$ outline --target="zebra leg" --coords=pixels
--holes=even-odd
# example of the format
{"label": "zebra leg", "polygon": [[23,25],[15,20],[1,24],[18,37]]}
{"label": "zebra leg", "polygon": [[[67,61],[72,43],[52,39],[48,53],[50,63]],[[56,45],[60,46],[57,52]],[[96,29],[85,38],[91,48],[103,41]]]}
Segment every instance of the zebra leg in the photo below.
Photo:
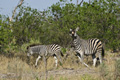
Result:
{"label": "zebra leg", "polygon": [[103,58],[102,53],[102,49],[98,49],[96,55],[97,53],[100,61],[100,64],[102,64],[103,60],[102,62]]}
{"label": "zebra leg", "polygon": [[47,80],[47,60],[45,56],[43,56],[43,58],[45,66],[45,80]]}
{"label": "zebra leg", "polygon": [[93,63],[94,68],[96,65],[97,60],[95,55],[92,55]]}
{"label": "zebra leg", "polygon": [[46,71],[47,69],[47,58],[46,60],[45,55],[43,58],[45,66]]}
{"label": "zebra leg", "polygon": [[55,60],[55,64],[57,68],[57,66],[58,61],[56,55],[54,54],[53,56]]}
{"label": "zebra leg", "polygon": [[100,52],[99,55],[100,64],[102,64],[103,60],[102,62],[102,56]]}
{"label": "zebra leg", "polygon": [[63,61],[60,54],[57,54],[58,59],[59,59],[61,65],[63,62]]}
{"label": "zebra leg", "polygon": [[77,55],[77,56],[82,64],[83,64],[87,67],[89,68],[89,66],[85,63],[83,61],[84,56],[79,54],[78,52]]}
{"label": "zebra leg", "polygon": [[37,56],[39,57],[36,59],[35,67],[37,67],[38,60],[42,57],[41,56]]}

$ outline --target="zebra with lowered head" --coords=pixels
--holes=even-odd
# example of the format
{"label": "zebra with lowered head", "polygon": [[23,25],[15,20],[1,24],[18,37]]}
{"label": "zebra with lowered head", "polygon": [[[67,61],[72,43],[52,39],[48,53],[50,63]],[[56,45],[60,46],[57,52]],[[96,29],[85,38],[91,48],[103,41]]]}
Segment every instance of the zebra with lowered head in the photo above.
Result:
{"label": "zebra with lowered head", "polygon": [[[48,65],[46,64],[46,60],[49,56],[53,56],[55,60],[55,63],[57,68],[58,59],[59,59],[60,62],[62,63],[62,59],[61,59],[61,56],[63,56],[62,52],[61,52],[61,46],[58,45],[56,44],[51,44],[51,45],[39,45],[39,44],[36,45],[36,44],[34,45],[34,44],[33,45],[30,45],[27,47],[27,56],[33,55],[32,54],[38,54],[38,58],[36,60],[35,66],[37,66],[38,61],[41,57],[43,57],[45,63],[45,65]],[[57,59],[57,58],[59,58]]]}
{"label": "zebra with lowered head", "polygon": [[76,32],[80,29],[79,28],[78,26],[74,31],[74,29],[70,29],[70,31],[69,31],[71,38],[72,36],[73,42],[73,43],[77,57],[79,58],[81,63],[83,63],[85,66],[90,67],[85,63],[83,61],[84,55],[92,55],[93,62],[93,66],[97,66],[96,65],[97,58],[95,57],[99,57],[100,62],[101,64],[104,56],[104,51],[102,43],[99,39],[92,39],[86,40],[82,39],[78,36]]}

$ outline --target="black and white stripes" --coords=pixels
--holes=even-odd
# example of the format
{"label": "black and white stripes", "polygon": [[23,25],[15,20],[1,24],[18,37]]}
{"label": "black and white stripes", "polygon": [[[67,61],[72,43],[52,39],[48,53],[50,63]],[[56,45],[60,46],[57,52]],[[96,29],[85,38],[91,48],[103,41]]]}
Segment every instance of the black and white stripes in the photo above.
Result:
{"label": "black and white stripes", "polygon": [[100,61],[100,63],[102,63],[102,59],[104,55],[104,50],[102,44],[102,42],[98,39],[92,39],[86,40],[82,39],[78,36],[76,32],[77,32],[79,28],[74,29],[76,30],[70,29],[70,33],[69,31],[71,38],[72,36],[73,42],[75,49],[76,52],[78,57],[83,64],[88,67],[88,65],[87,64],[83,62],[83,59],[84,55],[92,55],[93,62],[93,66],[97,65],[96,64],[96,60],[97,61],[96,57],[99,57]]}
{"label": "black and white stripes", "polygon": [[[84,59],[84,55],[91,55],[93,60],[93,66],[96,66],[97,58],[99,58],[101,64],[104,56],[104,51],[102,43],[100,40],[95,38],[96,39],[92,39],[86,40],[82,39],[78,36],[76,32],[80,29],[78,28],[74,29],[76,30],[70,29],[70,32],[69,33],[73,40],[73,45],[77,56],[80,60],[85,66],[90,67],[82,60]],[[61,55],[62,57],[63,55],[61,51],[61,46],[57,45],[58,44],[45,45],[41,45],[37,44],[39,45],[34,44],[36,45],[32,44],[34,45],[29,45],[27,48],[28,57],[29,56],[33,54],[37,54],[39,55],[37,59],[36,60],[35,66],[37,66],[37,63],[40,58],[43,57],[46,62],[46,57],[53,56],[55,60],[56,66],[57,68],[58,59],[57,61],[57,57],[60,61],[62,63]]]}
{"label": "black and white stripes", "polygon": [[33,54],[38,54],[39,55],[37,59],[36,60],[35,66],[37,66],[38,61],[42,56],[45,60],[47,58],[45,57],[53,56],[55,60],[56,66],[57,68],[57,61],[58,63],[57,57],[59,59],[62,64],[62,61],[61,56],[63,56],[62,52],[61,51],[61,46],[57,45],[58,44],[44,45],[38,45],[40,44],[36,45],[32,44],[34,45],[29,45],[27,48],[27,55],[29,56]]}

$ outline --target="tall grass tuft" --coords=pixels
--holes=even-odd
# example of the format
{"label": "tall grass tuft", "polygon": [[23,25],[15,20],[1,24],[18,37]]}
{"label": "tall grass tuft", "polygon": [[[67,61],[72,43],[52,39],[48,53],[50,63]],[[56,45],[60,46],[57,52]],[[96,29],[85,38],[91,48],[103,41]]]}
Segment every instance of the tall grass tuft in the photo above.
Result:
{"label": "tall grass tuft", "polygon": [[84,76],[83,74],[80,80],[96,80],[90,76],[91,75],[86,74]]}
{"label": "tall grass tuft", "polygon": [[109,72],[106,65],[103,63],[102,63],[99,68],[99,72],[101,80],[108,80],[108,74]]}
{"label": "tall grass tuft", "polygon": [[60,80],[69,80],[65,77],[66,78],[61,77],[60,76]]}
{"label": "tall grass tuft", "polygon": [[47,80],[54,80],[53,76],[49,76],[51,77]]}
{"label": "tall grass tuft", "polygon": [[116,60],[115,65],[114,76],[114,80],[120,80],[120,59],[118,60]]}

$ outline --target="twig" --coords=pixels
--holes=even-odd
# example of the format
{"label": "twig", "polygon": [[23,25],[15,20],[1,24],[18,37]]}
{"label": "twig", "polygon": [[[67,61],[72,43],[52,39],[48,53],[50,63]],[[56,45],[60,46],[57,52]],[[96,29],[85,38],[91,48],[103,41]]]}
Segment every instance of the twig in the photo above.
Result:
{"label": "twig", "polygon": [[81,6],[81,4],[82,4],[84,0],[82,0],[79,5]]}
{"label": "twig", "polygon": [[17,5],[13,11],[12,17],[8,20],[13,21],[14,16],[16,12],[16,9],[22,5],[24,0],[20,0],[19,4]]}

